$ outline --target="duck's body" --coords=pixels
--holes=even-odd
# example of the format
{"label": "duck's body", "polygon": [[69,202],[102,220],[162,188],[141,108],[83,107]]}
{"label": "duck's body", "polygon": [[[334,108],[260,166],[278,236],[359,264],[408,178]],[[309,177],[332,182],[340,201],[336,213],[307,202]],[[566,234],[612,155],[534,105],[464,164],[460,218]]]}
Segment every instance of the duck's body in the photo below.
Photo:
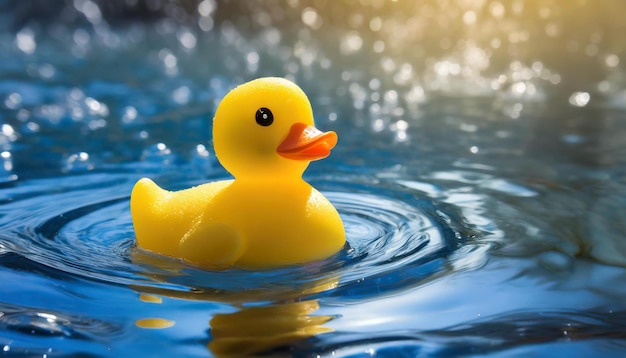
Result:
{"label": "duck's body", "polygon": [[[145,249],[169,256],[181,258],[193,264],[205,267],[226,267],[265,268],[310,262],[331,256],[342,248],[345,242],[345,233],[339,214],[326,198],[302,179],[301,175],[310,160],[319,159],[327,155],[336,142],[336,136],[333,132],[323,133],[315,130],[308,100],[297,86],[283,79],[270,78],[252,81],[235,89],[225,97],[217,111],[214,121],[214,139],[217,157],[236,179],[209,183],[177,192],[164,191],[149,179],[144,178],[135,185],[131,197],[131,209],[138,245]],[[267,124],[267,112],[274,120]]]}
{"label": "duck's body", "polygon": [[335,227],[343,226],[337,212],[324,196],[304,181],[290,182],[256,183],[252,185],[246,185],[233,180],[209,183],[177,192],[170,192],[162,189],[149,179],[141,179],[133,190],[131,206],[140,208],[134,215],[135,228],[138,245],[143,248],[173,257],[180,257],[194,264],[206,267],[222,267],[235,266],[248,268],[271,267],[302,263],[325,258],[337,252],[344,245],[343,236],[337,234]]}

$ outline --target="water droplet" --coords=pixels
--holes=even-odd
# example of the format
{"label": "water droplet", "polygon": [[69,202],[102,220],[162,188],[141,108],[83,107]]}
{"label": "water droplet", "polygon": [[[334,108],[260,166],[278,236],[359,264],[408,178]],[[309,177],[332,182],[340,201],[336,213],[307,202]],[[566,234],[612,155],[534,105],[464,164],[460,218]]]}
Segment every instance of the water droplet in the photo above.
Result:
{"label": "water droplet", "polygon": [[76,107],[72,108],[71,107],[70,117],[75,121],[81,121],[85,116],[85,112],[82,108]]}
{"label": "water droplet", "polygon": [[24,28],[16,34],[15,42],[18,48],[23,52],[27,54],[32,54],[36,49],[36,44],[34,32],[29,28]]}
{"label": "water droplet", "polygon": [[254,65],[258,64],[259,60],[259,55],[257,52],[253,51],[252,51],[247,54],[246,59],[249,64],[253,64]]}
{"label": "water droplet", "polygon": [[24,122],[30,119],[31,113],[29,110],[23,109],[21,109],[17,111],[16,117],[19,121]]}
{"label": "water droplet", "polygon": [[386,104],[392,106],[394,106],[398,104],[398,92],[394,90],[390,90],[385,92],[383,97]]}
{"label": "water droplet", "polygon": [[139,139],[144,140],[148,138],[149,138],[149,133],[146,131],[144,130],[137,132],[136,137]]}
{"label": "water droplet", "polygon": [[279,44],[281,40],[282,36],[281,33],[278,29],[274,28],[267,28],[261,35],[262,40],[268,45],[271,46],[275,46]]}
{"label": "water droplet", "polygon": [[340,47],[341,52],[345,55],[354,54],[352,53],[358,52],[361,48],[363,44],[363,40],[357,31],[350,31],[345,35],[341,38]]}
{"label": "water droplet", "polygon": [[443,60],[436,63],[434,68],[437,74],[442,77],[446,77],[451,75],[455,76],[460,74],[461,70],[461,65],[455,62],[447,60]]}
{"label": "water droplet", "polygon": [[21,103],[22,101],[22,96],[18,93],[12,93],[7,96],[7,97],[4,102],[5,106],[10,109],[17,109]]}
{"label": "water droplet", "polygon": [[138,116],[138,113],[135,107],[131,106],[128,106],[124,108],[122,116],[122,123],[127,124],[132,122],[136,120]]}
{"label": "water droplet", "polygon": [[406,93],[405,98],[406,101],[411,104],[415,104],[420,103],[425,101],[426,97],[424,88],[420,85],[415,85]]}
{"label": "water droplet", "polygon": [[102,15],[99,6],[91,0],[74,0],[74,6],[79,12],[83,13],[90,22],[95,24],[100,23],[102,19]]}
{"label": "water droplet", "polygon": [[401,65],[399,70],[395,75],[393,79],[395,84],[400,85],[407,85],[413,76],[413,69],[412,65],[408,63],[405,63]]}
{"label": "water droplet", "polygon": [[149,162],[161,164],[172,164],[175,158],[171,150],[163,143],[157,143],[146,148],[142,153],[142,160]]}
{"label": "water droplet", "polygon": [[607,81],[608,80],[604,80],[599,82],[597,87],[599,91],[603,93],[607,93],[611,91],[611,82]]}
{"label": "water droplet", "polygon": [[99,118],[98,119],[94,119],[90,120],[87,124],[88,128],[93,131],[106,127],[107,123],[107,122],[105,119]]}
{"label": "water droplet", "polygon": [[618,66],[620,62],[620,57],[614,54],[609,54],[611,55],[607,55],[605,59],[605,62],[607,66],[613,68]]}
{"label": "water droplet", "polygon": [[558,74],[551,74],[549,77],[549,81],[554,85],[556,85],[560,83],[561,81],[561,76]]}
{"label": "water droplet", "polygon": [[35,133],[39,132],[40,129],[40,125],[38,123],[34,122],[28,122],[27,124],[26,122],[25,128],[27,133]]}
{"label": "water droplet", "polygon": [[214,154],[212,154],[206,146],[202,144],[198,144],[192,151],[191,156],[191,163],[193,168],[203,173],[209,172],[211,170],[220,166]]}
{"label": "water droplet", "polygon": [[372,123],[372,128],[375,132],[379,132],[383,130],[384,128],[384,122],[382,119],[378,118],[379,119],[375,119]]}
{"label": "water droplet", "polygon": [[375,91],[379,89],[381,85],[381,81],[377,78],[374,78],[369,81],[369,87],[370,89]]}
{"label": "water droplet", "polygon": [[180,43],[187,49],[192,49],[196,47],[197,41],[196,36],[188,30],[185,30],[178,32],[177,37]]}
{"label": "water droplet", "polygon": [[188,103],[190,101],[191,97],[191,91],[189,87],[187,86],[181,86],[177,88],[172,92],[172,98],[176,103],[180,105],[184,105]]}
{"label": "water droplet", "polygon": [[62,170],[65,172],[75,173],[89,171],[94,169],[94,164],[90,157],[89,153],[83,152],[79,152],[71,155],[66,159],[63,165]]}
{"label": "water droplet", "polygon": [[395,124],[395,128],[400,131],[405,131],[408,129],[409,125],[409,124],[407,121],[403,120],[398,120]]}
{"label": "water droplet", "polygon": [[515,83],[511,86],[511,90],[513,93],[514,94],[519,96],[523,95],[526,91],[526,89],[527,87],[525,82],[520,81]]}
{"label": "water droplet", "polygon": [[212,17],[200,17],[198,20],[198,25],[202,31],[207,32],[212,30],[214,26],[214,22]]}
{"label": "water droplet", "polygon": [[87,97],[84,101],[89,111],[89,114],[92,115],[108,116],[109,112],[108,106],[107,106],[103,103],[98,101],[93,98],[89,97]]}
{"label": "water droplet", "polygon": [[322,19],[315,9],[314,9],[310,7],[306,7],[302,12],[301,18],[303,23],[310,27],[314,29],[319,29],[322,25],[323,22]]}
{"label": "water droplet", "polygon": [[554,38],[559,36],[561,31],[561,30],[557,24],[552,22],[550,23],[548,23],[545,27],[545,31],[548,36]]}
{"label": "water droplet", "polygon": [[36,116],[45,121],[53,125],[57,125],[61,119],[66,113],[65,109],[60,106],[56,104],[50,104],[46,105],[43,105],[36,109]]}
{"label": "water droplet", "polygon": [[381,40],[376,40],[378,41],[375,41],[372,48],[373,48],[374,52],[378,53],[382,53],[384,51],[385,47],[385,43]]}
{"label": "water droplet", "polygon": [[205,145],[201,144],[198,144],[195,148],[193,154],[194,152],[194,156],[204,158],[206,158],[210,156],[210,154],[208,150]]}
{"label": "water droplet", "polygon": [[42,64],[38,69],[39,74],[42,78],[47,79],[52,78],[57,70],[52,65],[48,64]]}
{"label": "water droplet", "polygon": [[159,51],[158,55],[161,60],[162,60],[165,67],[167,73],[170,74],[174,74],[177,72],[177,68],[178,60],[176,56],[171,53],[168,49],[163,49]]}
{"label": "water droplet", "polygon": [[513,104],[504,106],[502,110],[504,114],[513,119],[515,119],[519,118],[523,109],[523,104],[521,103],[515,103]]}
{"label": "water droplet", "polygon": [[17,176],[13,172],[13,167],[12,156],[11,152],[7,151],[0,152],[0,182],[4,183],[13,181],[17,180]]}
{"label": "water droplet", "polygon": [[216,9],[217,5],[215,1],[216,0],[203,0],[203,1],[199,3],[197,9],[200,16],[207,17],[212,16],[213,13]]}
{"label": "water droplet", "polygon": [[472,133],[477,131],[478,127],[478,126],[473,124],[461,123],[459,127],[460,130],[466,132]]}
{"label": "water droplet", "polygon": [[17,139],[18,135],[17,133],[11,125],[7,124],[3,124],[0,128],[0,147],[6,148],[10,147],[11,143],[15,142]]}
{"label": "water droplet", "polygon": [[408,135],[406,131],[396,131],[396,133],[395,140],[398,142],[404,142],[408,140]]}
{"label": "water droplet", "polygon": [[78,45],[85,46],[89,44],[90,40],[90,37],[89,33],[85,30],[80,28],[76,30],[75,30],[73,35],[73,39],[76,44]]}
{"label": "water droplet", "polygon": [[68,96],[71,100],[78,101],[79,101],[85,98],[85,95],[83,91],[79,88],[72,88],[69,93]]}
{"label": "water droplet", "polygon": [[249,71],[254,73],[258,70],[259,62],[260,58],[258,53],[255,51],[250,51],[246,56],[247,67]]}
{"label": "water droplet", "polygon": [[489,9],[491,13],[494,18],[501,19],[505,14],[505,8],[501,3],[496,1],[490,4]]}
{"label": "water droplet", "polygon": [[379,17],[374,17],[370,20],[369,25],[370,29],[375,32],[379,31],[381,30],[383,26],[383,22],[381,18]]}
{"label": "water droplet", "polygon": [[587,92],[574,92],[569,98],[569,103],[574,106],[578,107],[582,107],[586,106],[589,102],[591,97],[589,93]]}
{"label": "water droplet", "polygon": [[471,25],[475,24],[477,19],[477,16],[475,12],[471,10],[467,11],[466,11],[463,16],[463,23],[468,26]]}

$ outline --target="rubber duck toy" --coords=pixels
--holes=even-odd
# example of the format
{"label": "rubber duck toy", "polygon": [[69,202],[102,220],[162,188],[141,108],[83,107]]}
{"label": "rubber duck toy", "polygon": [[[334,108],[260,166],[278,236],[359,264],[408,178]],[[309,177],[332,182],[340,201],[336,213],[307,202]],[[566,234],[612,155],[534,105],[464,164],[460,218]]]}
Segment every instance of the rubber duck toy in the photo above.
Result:
{"label": "rubber duck toy", "polygon": [[233,180],[217,181],[174,192],[162,189],[148,178],[140,179],[134,186],[130,201],[131,213],[138,246],[149,251],[181,259],[195,266],[220,269],[233,266],[254,269],[270,268],[311,262],[332,256],[345,245],[345,233],[342,221],[337,211],[323,195],[301,178],[310,161],[327,157],[337,142],[337,134],[331,131],[322,132],[315,128],[311,105],[305,93],[295,84],[285,79],[269,77],[257,79],[236,87],[225,96],[217,108],[213,123],[213,137],[215,154],[220,163],[234,176]]}

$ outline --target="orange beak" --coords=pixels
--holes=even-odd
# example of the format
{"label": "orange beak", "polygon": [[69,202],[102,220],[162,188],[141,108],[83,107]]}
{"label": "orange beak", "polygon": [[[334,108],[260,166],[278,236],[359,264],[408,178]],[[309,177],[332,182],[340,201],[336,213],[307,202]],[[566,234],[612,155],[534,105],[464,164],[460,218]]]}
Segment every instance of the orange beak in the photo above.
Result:
{"label": "orange beak", "polygon": [[338,139],[336,133],[332,131],[326,132],[321,132],[316,128],[299,122],[292,125],[287,136],[277,148],[278,154],[286,158],[296,160],[316,160],[324,158],[330,155],[330,151],[336,144]]}

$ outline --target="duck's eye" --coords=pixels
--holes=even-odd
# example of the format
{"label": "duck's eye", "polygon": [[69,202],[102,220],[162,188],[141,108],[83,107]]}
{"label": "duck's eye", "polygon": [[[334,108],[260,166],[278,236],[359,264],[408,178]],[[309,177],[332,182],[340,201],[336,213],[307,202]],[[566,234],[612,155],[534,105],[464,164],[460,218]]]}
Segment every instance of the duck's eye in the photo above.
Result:
{"label": "duck's eye", "polygon": [[274,119],[273,115],[270,109],[264,107],[257,109],[256,116],[256,121],[259,125],[264,126],[268,126],[272,124]]}

